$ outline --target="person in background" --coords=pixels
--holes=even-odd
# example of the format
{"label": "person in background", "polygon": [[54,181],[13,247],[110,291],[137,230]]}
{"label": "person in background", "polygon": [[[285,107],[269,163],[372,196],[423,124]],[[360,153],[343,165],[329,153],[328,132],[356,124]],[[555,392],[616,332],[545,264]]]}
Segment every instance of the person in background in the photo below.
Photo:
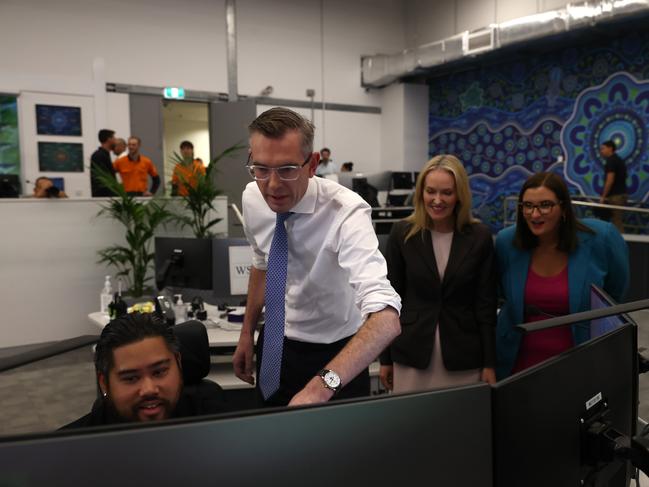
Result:
{"label": "person in background", "polygon": [[33,192],[33,196],[36,198],[66,198],[68,197],[65,192],[58,189],[54,184],[52,180],[47,177],[40,177],[36,179]]}
{"label": "person in background", "polygon": [[618,301],[622,299],[627,288],[629,276],[629,265],[627,245],[615,227],[609,223],[594,219],[578,220],[574,214],[568,189],[562,178],[555,174],[545,172],[533,175],[525,181],[519,193],[516,225],[501,230],[496,237],[496,251],[500,277],[500,288],[504,302],[498,315],[497,336],[498,377],[502,378],[525,369],[589,339],[589,329],[583,326],[561,327],[521,335],[514,327],[521,323],[590,310],[590,284],[596,284]]}
{"label": "person in background", "polygon": [[[617,146],[613,141],[609,140],[602,143],[600,147],[600,154],[605,160],[605,182],[600,199],[600,203],[604,203],[622,206],[626,205],[628,197],[627,193],[626,180],[627,172],[625,163],[616,153]],[[621,232],[623,232],[623,210],[611,210],[611,221],[617,228]]]}
{"label": "person in background", "polygon": [[122,138],[115,138],[115,142],[113,150],[113,154],[114,154],[116,159],[123,157],[128,155],[127,146],[127,145],[126,141]]}
{"label": "person in background", "polygon": [[110,151],[115,149],[115,139],[113,130],[105,129],[101,129],[98,133],[98,138],[101,146],[92,154],[90,171],[91,177],[91,193],[92,197],[109,197],[114,195],[113,191],[107,187],[97,178],[97,174],[100,172],[106,175],[110,175],[115,179],[115,171],[111,160]]}
{"label": "person in background", "polygon": [[316,170],[316,176],[323,176],[331,174],[338,174],[338,169],[335,163],[331,158],[331,152],[329,148],[322,148],[320,152],[320,160]]}
{"label": "person in background", "polygon": [[388,241],[386,253],[389,280],[403,300],[401,317],[402,333],[381,356],[380,378],[384,387],[398,393],[411,392],[480,382],[495,383],[495,332],[497,301],[495,258],[492,236],[488,227],[471,217],[471,195],[467,174],[461,162],[453,155],[439,155],[428,161],[418,176],[415,191],[415,209],[412,215],[394,225]]}
{"label": "person in background", "polygon": [[180,146],[182,161],[176,164],[174,168],[171,182],[172,188],[172,196],[188,196],[188,187],[195,187],[200,173],[203,177],[206,173],[205,167],[202,161],[194,157],[194,145],[189,141],[183,141]]}
{"label": "person in background", "polygon": [[[129,194],[133,196],[152,196],[157,190],[160,184],[160,178],[154,165],[149,158],[139,153],[141,142],[140,137],[132,136],[128,140],[128,156],[119,158],[113,162],[113,166],[116,172],[120,174],[123,184],[124,190]],[[147,190],[148,176],[151,176],[152,182],[150,190]]]}
{"label": "person in background", "polygon": [[346,162],[342,164],[341,168],[341,172],[353,172],[353,162]]}
{"label": "person in background", "polygon": [[185,417],[223,412],[219,403],[189,392],[184,389],[179,344],[172,327],[167,326],[160,318],[148,313],[132,313],[113,320],[103,329],[95,350],[95,371],[101,396],[88,414],[61,428],[66,429],[122,423],[159,421],[171,418]]}

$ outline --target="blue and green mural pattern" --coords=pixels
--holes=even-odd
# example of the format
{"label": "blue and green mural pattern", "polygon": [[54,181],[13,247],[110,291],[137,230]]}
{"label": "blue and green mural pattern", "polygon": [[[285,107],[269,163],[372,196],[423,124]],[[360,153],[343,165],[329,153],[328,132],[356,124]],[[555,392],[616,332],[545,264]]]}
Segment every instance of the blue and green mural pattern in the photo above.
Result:
{"label": "blue and green mural pattern", "polygon": [[627,162],[629,198],[646,202],[649,195],[649,46],[649,33],[634,33],[603,44],[568,48],[530,58],[482,67],[429,81],[429,155],[451,153],[459,157],[464,163],[470,178],[476,215],[496,230],[502,227],[504,197],[517,194],[525,179],[535,172],[550,171],[562,174],[575,194],[592,196],[600,194],[604,183],[603,161],[598,150],[600,143],[611,138],[617,143],[619,155]]}
{"label": "blue and green mural pattern", "polygon": [[0,94],[0,174],[20,174],[20,168],[19,133],[18,128],[17,102],[15,96],[5,95]]}

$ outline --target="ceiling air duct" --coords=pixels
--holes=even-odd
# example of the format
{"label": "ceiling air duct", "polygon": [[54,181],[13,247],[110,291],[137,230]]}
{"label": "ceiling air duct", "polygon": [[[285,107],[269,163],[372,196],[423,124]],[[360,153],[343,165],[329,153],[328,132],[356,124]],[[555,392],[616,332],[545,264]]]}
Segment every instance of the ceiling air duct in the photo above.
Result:
{"label": "ceiling air duct", "polygon": [[437,66],[466,57],[478,55],[493,51],[501,47],[554,35],[641,13],[649,13],[649,0],[604,0],[566,4],[564,8],[536,14],[496,24],[472,31],[466,31],[451,37],[389,55],[380,54],[361,57],[361,85],[367,88],[385,86],[403,77],[415,74],[418,70]]}

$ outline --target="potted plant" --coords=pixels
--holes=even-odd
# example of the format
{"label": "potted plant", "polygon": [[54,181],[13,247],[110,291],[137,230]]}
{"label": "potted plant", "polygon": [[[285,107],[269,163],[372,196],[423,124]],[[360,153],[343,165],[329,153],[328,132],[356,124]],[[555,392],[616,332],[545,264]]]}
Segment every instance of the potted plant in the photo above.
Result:
{"label": "potted plant", "polygon": [[118,269],[116,276],[124,276],[130,294],[134,297],[140,297],[145,293],[147,284],[151,279],[149,271],[153,269],[154,253],[151,248],[155,232],[157,228],[177,218],[174,214],[167,209],[166,203],[158,198],[144,199],[136,198],[127,194],[120,183],[108,172],[99,168],[96,176],[100,182],[112,191],[116,195],[103,205],[97,216],[107,216],[121,223],[125,230],[125,245],[112,245],[98,251],[99,257],[99,263],[105,263]]}
{"label": "potted plant", "polygon": [[[217,165],[221,159],[236,153],[246,147],[241,142],[227,148],[219,155],[212,160],[205,169],[205,173],[197,171],[191,171],[191,177],[187,177],[182,172],[178,171],[178,178],[180,182],[186,189],[185,194],[180,195],[184,206],[189,213],[176,214],[176,219],[185,225],[190,226],[196,238],[209,238],[213,237],[212,227],[222,219],[220,218],[211,218],[211,213],[214,209],[214,199],[222,193],[215,185],[215,176],[218,172]],[[171,161],[176,165],[180,164],[191,167],[193,160],[186,160],[174,151]]]}

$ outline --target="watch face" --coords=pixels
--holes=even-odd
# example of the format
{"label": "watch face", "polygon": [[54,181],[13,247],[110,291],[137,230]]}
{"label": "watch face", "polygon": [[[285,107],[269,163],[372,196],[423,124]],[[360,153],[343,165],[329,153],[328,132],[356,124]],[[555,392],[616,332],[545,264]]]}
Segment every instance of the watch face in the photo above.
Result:
{"label": "watch face", "polygon": [[341,380],[340,382],[340,378],[336,373],[332,371],[327,371],[329,372],[326,372],[323,378],[325,382],[330,388],[334,389],[340,386]]}

